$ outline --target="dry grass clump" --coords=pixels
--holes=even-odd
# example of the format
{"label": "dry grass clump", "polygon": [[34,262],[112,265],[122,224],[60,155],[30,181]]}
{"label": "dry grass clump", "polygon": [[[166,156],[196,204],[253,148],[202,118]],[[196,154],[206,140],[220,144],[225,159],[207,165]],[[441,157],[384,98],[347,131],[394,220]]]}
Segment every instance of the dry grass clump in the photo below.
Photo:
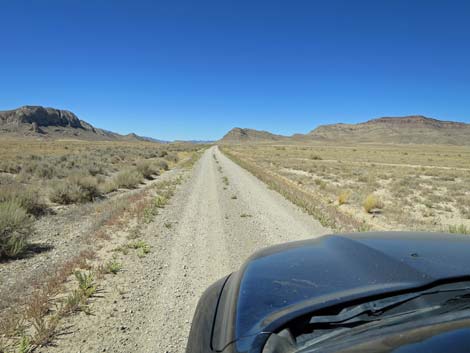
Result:
{"label": "dry grass clump", "polygon": [[142,183],[144,176],[138,170],[134,169],[128,169],[120,172],[114,177],[114,181],[117,187],[120,188],[132,189],[137,187],[138,185]]}
{"label": "dry grass clump", "polygon": [[342,191],[338,196],[338,204],[341,205],[348,203],[348,201],[351,195],[351,192],[349,191]]}
{"label": "dry grass clump", "polygon": [[374,194],[370,194],[366,196],[366,197],[363,201],[363,206],[364,210],[368,213],[372,213],[373,211],[378,210],[383,208],[383,204],[379,198],[375,195]]}
{"label": "dry grass clump", "polygon": [[0,258],[5,257],[15,257],[25,250],[28,244],[27,241],[33,231],[31,218],[23,208],[17,203],[13,201],[0,202]]}
{"label": "dry grass clump", "polygon": [[50,200],[59,204],[64,204],[81,203],[93,201],[101,195],[101,193],[98,187],[98,182],[96,178],[91,176],[77,175],[72,175],[66,179],[58,182],[52,186],[49,196]]}

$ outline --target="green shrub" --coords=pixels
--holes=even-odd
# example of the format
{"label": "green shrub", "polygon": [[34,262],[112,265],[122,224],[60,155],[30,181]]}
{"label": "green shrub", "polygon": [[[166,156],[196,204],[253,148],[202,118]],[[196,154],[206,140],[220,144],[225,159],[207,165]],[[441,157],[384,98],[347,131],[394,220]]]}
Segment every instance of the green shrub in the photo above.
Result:
{"label": "green shrub", "polygon": [[107,273],[117,274],[122,268],[122,264],[118,262],[117,261],[117,260],[113,258],[113,259],[106,263],[104,267],[104,272]]}
{"label": "green shrub", "polygon": [[158,195],[155,199],[154,203],[156,208],[164,208],[169,201],[167,197],[163,195],[164,196]]}
{"label": "green shrub", "polygon": [[142,241],[136,241],[138,242],[129,243],[128,246],[129,248],[138,250],[139,251],[138,255],[139,257],[143,257],[144,256],[150,252],[150,247],[146,242]]}
{"label": "green shrub", "polygon": [[126,188],[130,189],[135,188],[143,181],[143,176],[141,173],[134,169],[129,169],[120,172],[115,176],[114,180],[118,188]]}
{"label": "green shrub", "polygon": [[14,257],[20,254],[28,245],[27,240],[33,231],[32,220],[25,210],[16,202],[9,201],[0,203],[0,257]]}
{"label": "green shrub", "polygon": [[95,294],[96,290],[96,285],[94,281],[94,277],[92,273],[77,271],[75,271],[74,274],[78,282],[79,290],[84,298],[89,298]]}

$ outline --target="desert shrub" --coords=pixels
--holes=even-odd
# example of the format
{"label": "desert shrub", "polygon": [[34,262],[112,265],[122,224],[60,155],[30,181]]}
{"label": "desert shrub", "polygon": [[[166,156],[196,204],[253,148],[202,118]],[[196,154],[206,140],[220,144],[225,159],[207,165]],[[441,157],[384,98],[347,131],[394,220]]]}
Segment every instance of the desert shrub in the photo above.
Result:
{"label": "desert shrub", "polygon": [[103,167],[99,164],[94,163],[88,166],[88,173],[93,176],[95,176],[99,174],[104,174],[104,172]]}
{"label": "desert shrub", "polygon": [[121,162],[121,159],[117,156],[113,156],[110,160],[111,163],[113,164],[117,164]]}
{"label": "desert shrub", "polygon": [[108,273],[117,274],[122,268],[122,264],[118,262],[114,257],[113,259],[109,261],[105,264],[103,269],[104,273]]}
{"label": "desert shrub", "polygon": [[76,202],[77,199],[79,199],[80,189],[78,185],[69,183],[66,181],[57,181],[52,187],[50,191],[49,196],[50,201],[60,204],[70,204]]}
{"label": "desert shrub", "polygon": [[369,194],[364,200],[363,202],[363,206],[364,208],[367,213],[371,213],[374,210],[383,208],[383,204],[376,195],[372,194]]}
{"label": "desert shrub", "polygon": [[75,271],[74,273],[75,277],[78,282],[78,284],[79,290],[84,298],[89,298],[95,294],[96,290],[96,285],[94,279],[94,275],[91,273],[87,272]]}
{"label": "desert shrub", "polygon": [[34,171],[34,174],[38,177],[44,179],[51,179],[54,175],[54,169],[51,165],[47,164],[39,164]]}
{"label": "desert shrub", "polygon": [[120,172],[114,177],[114,183],[115,181],[117,187],[120,188],[126,188],[130,189],[135,188],[141,183],[143,179],[143,175],[135,169],[128,169]]}
{"label": "desert shrub", "polygon": [[90,176],[72,175],[66,179],[55,183],[52,188],[49,197],[51,201],[61,204],[82,203],[92,201],[101,195],[96,178]]}
{"label": "desert shrub", "polygon": [[0,257],[14,257],[20,254],[27,246],[27,240],[33,231],[32,220],[25,210],[17,203],[12,201],[0,202]]}
{"label": "desert shrub", "polygon": [[322,160],[322,157],[321,157],[317,155],[311,155],[311,159],[314,160]]}
{"label": "desert shrub", "polygon": [[77,184],[81,188],[82,192],[82,201],[92,201],[101,195],[99,190],[97,178],[90,176],[85,176],[75,175],[70,177],[71,182]]}
{"label": "desert shrub", "polygon": [[153,167],[150,161],[142,160],[138,162],[136,166],[136,170],[143,175],[143,177],[147,179],[151,179],[152,177],[156,172]]}
{"label": "desert shrub", "polygon": [[357,179],[358,183],[359,182],[367,183],[370,179],[367,175],[363,174],[364,175],[360,175]]}
{"label": "desert shrub", "polygon": [[10,185],[15,183],[15,178],[9,175],[6,175],[0,174],[0,186],[6,185]]}
{"label": "desert shrub", "polygon": [[174,152],[169,152],[164,158],[168,161],[176,163],[177,161],[178,163],[178,155]]}
{"label": "desert shrub", "polygon": [[161,159],[160,159],[155,162],[156,167],[157,167],[161,170],[169,171],[167,170],[169,170],[169,166],[167,162],[165,160]]}
{"label": "desert shrub", "polygon": [[0,202],[14,202],[24,209],[28,213],[34,215],[39,215],[44,213],[47,207],[40,197],[39,198],[38,190],[29,186],[22,185],[16,184],[8,184],[10,185],[0,186]]}
{"label": "desert shrub", "polygon": [[319,188],[323,190],[326,189],[327,185],[324,181],[318,178],[317,177],[314,181],[314,182]]}
{"label": "desert shrub", "polygon": [[21,170],[21,166],[13,162],[6,162],[6,161],[0,164],[0,171],[13,174],[18,174]]}
{"label": "desert shrub", "polygon": [[119,188],[114,180],[109,180],[101,184],[100,189],[103,194],[107,194],[111,192],[115,191]]}
{"label": "desert shrub", "polygon": [[342,191],[338,196],[338,204],[341,205],[346,204],[348,201],[350,197],[351,193],[350,191]]}

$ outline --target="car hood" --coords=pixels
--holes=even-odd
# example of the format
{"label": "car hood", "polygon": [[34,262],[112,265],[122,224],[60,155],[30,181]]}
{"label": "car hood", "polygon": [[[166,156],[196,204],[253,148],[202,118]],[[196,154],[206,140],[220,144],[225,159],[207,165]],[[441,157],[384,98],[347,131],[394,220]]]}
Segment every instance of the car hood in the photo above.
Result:
{"label": "car hood", "polygon": [[438,233],[382,232],[331,235],[309,240],[289,243],[264,249],[256,253],[248,259],[239,271],[234,273],[227,282],[222,293],[217,311],[213,345],[215,349],[221,351],[229,344],[238,344],[237,351],[248,351],[260,335],[274,331],[288,321],[299,316],[313,311],[365,297],[408,290],[427,286],[443,280],[470,276],[470,238],[466,236]]}

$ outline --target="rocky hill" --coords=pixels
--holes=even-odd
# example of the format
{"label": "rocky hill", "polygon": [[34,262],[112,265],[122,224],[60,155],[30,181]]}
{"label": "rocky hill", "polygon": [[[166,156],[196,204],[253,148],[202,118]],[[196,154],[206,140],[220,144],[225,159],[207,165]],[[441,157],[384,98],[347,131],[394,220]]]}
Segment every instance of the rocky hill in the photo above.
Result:
{"label": "rocky hill", "polygon": [[390,117],[384,117],[357,124],[336,124],[319,126],[308,134],[301,137],[316,140],[350,142],[383,142],[387,143],[446,144],[470,145],[470,124],[448,121],[444,121],[417,115],[418,116]]}
{"label": "rocky hill", "polygon": [[287,136],[276,135],[266,131],[261,131],[252,129],[242,128],[233,128],[218,142],[223,143],[232,143],[255,142],[269,142],[282,141],[287,139]]}
{"label": "rocky hill", "polygon": [[81,120],[73,113],[69,111],[39,106],[24,106],[17,109],[5,111],[0,111],[0,134],[5,136],[24,137],[31,137],[57,139],[77,139],[103,141],[109,140],[126,141],[150,141],[150,139],[133,134],[123,135],[94,127],[85,121]]}

